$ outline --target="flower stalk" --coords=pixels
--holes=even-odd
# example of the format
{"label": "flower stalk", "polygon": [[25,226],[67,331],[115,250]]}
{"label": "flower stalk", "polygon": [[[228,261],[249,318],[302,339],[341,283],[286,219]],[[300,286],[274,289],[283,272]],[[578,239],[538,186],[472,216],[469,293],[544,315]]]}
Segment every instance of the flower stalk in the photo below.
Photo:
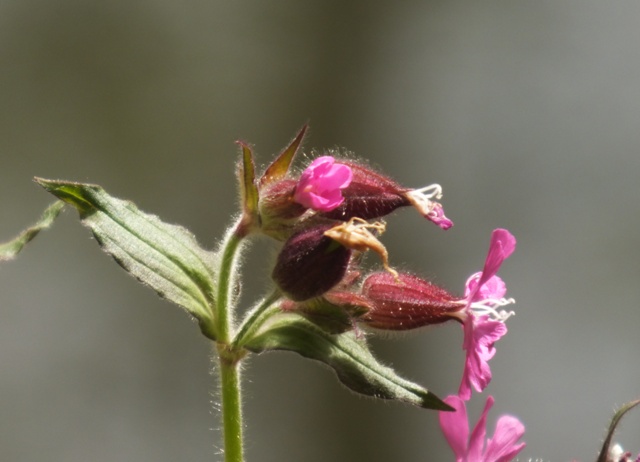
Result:
{"label": "flower stalk", "polygon": [[239,221],[230,231],[227,235],[220,250],[222,256],[220,261],[218,285],[214,318],[216,326],[217,340],[217,354],[221,403],[222,420],[224,439],[224,446],[225,462],[243,462],[243,427],[240,376],[240,361],[244,355],[243,351],[232,347],[231,343],[232,333],[232,318],[234,301],[232,292],[244,235],[242,231],[243,222]]}
{"label": "flower stalk", "polygon": [[223,430],[224,436],[224,446],[225,462],[244,462],[243,449],[243,427],[239,363],[240,359],[232,360],[226,357],[224,350],[219,349],[218,356],[219,362],[220,388]]}

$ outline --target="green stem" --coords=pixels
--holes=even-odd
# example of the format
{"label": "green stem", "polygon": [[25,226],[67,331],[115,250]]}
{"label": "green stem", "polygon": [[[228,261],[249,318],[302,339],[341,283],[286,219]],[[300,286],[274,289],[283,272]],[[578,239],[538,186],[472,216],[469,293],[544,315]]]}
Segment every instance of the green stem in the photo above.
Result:
{"label": "green stem", "polygon": [[218,342],[225,345],[229,344],[232,319],[232,314],[229,302],[232,296],[231,294],[233,278],[236,268],[238,257],[238,251],[241,243],[244,236],[238,232],[239,225],[233,227],[226,237],[222,249],[222,258],[219,271],[217,304],[215,316],[216,329]]}
{"label": "green stem", "polygon": [[244,354],[242,350],[232,348],[230,344],[233,320],[232,292],[235,282],[240,246],[245,235],[242,231],[242,220],[229,231],[221,248],[222,256],[219,269],[218,290],[216,301],[215,319],[217,338],[217,344],[219,367],[222,420],[224,436],[224,444],[225,462],[243,462],[243,430],[241,400],[240,371],[239,363]]}
{"label": "green stem", "polygon": [[232,349],[241,349],[247,336],[255,332],[272,313],[267,313],[268,310],[281,295],[278,290],[275,290],[262,300],[255,309],[250,312],[243,322],[236,335],[232,344]]}
{"label": "green stem", "polygon": [[224,353],[220,352],[220,362],[219,366],[220,378],[223,430],[224,432],[224,446],[225,462],[243,462],[243,429],[241,403],[240,370],[238,360],[234,361],[230,361],[224,357]]}

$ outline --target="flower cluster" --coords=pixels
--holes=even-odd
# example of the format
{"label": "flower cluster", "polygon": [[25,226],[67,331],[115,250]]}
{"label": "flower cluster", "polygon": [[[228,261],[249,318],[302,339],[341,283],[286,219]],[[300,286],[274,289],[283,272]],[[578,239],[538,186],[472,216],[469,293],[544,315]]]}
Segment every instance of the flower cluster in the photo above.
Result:
{"label": "flower cluster", "polygon": [[[465,402],[471,398],[472,390],[482,392],[492,379],[489,361],[496,354],[495,343],[508,332],[504,322],[514,313],[503,309],[515,301],[506,298],[506,285],[497,275],[500,266],[515,251],[516,239],[505,229],[494,229],[482,270],[470,276],[466,282],[463,296],[458,296],[416,275],[395,270],[390,263],[387,251],[379,238],[385,229],[384,217],[401,207],[411,206],[444,231],[454,224],[446,216],[441,202],[442,188],[438,184],[416,189],[406,188],[361,162],[324,155],[312,161],[297,174],[290,167],[304,135],[304,129],[265,171],[258,181],[246,181],[245,199],[257,196],[255,206],[245,204],[245,222],[251,231],[265,234],[283,242],[272,273],[272,278],[283,296],[280,308],[307,316],[335,317],[335,313],[346,313],[351,323],[335,322],[330,325],[337,331],[353,329],[360,335],[360,330],[402,331],[453,321],[462,327],[465,362],[458,394],[445,400],[455,411],[440,413],[441,427],[459,461],[510,461],[525,445],[517,442],[524,432],[522,424],[514,417],[503,417],[498,421],[495,436],[484,445],[486,415],[494,400],[490,397],[479,422],[469,438]],[[384,270],[363,275],[359,265],[362,253],[371,250],[380,257]],[[252,158],[244,165],[253,169]],[[256,184],[254,195],[249,190]]]}
{"label": "flower cluster", "polygon": [[[515,251],[516,239],[507,229],[495,229],[491,235],[488,252],[481,270],[467,278],[462,295],[457,295],[417,275],[395,270],[380,237],[386,229],[384,218],[399,208],[410,206],[445,231],[454,225],[446,216],[441,202],[442,188],[436,184],[416,189],[406,188],[361,162],[327,152],[297,171],[291,167],[306,132],[306,126],[257,178],[252,149],[241,141],[242,158],[238,167],[242,211],[215,253],[200,247],[188,231],[140,211],[134,204],[112,197],[98,185],[36,178],[37,182],[60,200],[46,209],[40,221],[7,243],[0,243],[0,260],[12,259],[38,232],[49,227],[66,203],[78,209],[82,222],[92,230],[97,241],[125,270],[168,300],[175,303],[196,318],[204,336],[215,342],[221,376],[222,414],[225,436],[225,452],[232,460],[242,460],[242,426],[239,395],[239,363],[248,354],[276,350],[292,351],[329,365],[348,388],[368,396],[405,402],[422,408],[438,410],[440,426],[457,462],[510,462],[524,447],[524,426],[517,418],[506,415],[499,417],[492,438],[486,439],[486,418],[495,400],[489,395],[477,423],[470,432],[466,404],[474,392],[482,393],[493,379],[489,363],[496,353],[496,344],[507,332],[506,322],[514,313],[504,308],[515,301],[506,297],[506,284],[497,274],[505,260]],[[442,400],[429,390],[397,375],[393,369],[379,362],[370,351],[364,332],[411,330],[449,322],[460,325],[465,359],[457,394]],[[240,324],[233,321],[240,294],[239,269],[244,238],[261,234],[273,238],[282,245],[271,274],[275,288],[248,310]],[[640,405],[640,399],[624,404],[612,418],[597,461],[604,462],[640,462],[640,458],[612,443],[613,434],[625,413]],[[361,264],[362,255],[370,250],[380,258],[382,269],[367,273]]]}

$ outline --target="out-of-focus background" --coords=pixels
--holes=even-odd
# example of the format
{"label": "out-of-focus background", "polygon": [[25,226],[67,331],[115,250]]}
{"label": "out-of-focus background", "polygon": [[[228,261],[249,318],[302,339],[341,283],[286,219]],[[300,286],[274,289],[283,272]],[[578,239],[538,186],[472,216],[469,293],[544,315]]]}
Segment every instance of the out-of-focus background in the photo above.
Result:
{"label": "out-of-focus background", "polygon": [[[506,227],[519,239],[517,251],[501,270],[517,311],[492,363],[494,378],[486,393],[496,397],[489,434],[499,414],[512,413],[525,422],[527,446],[519,460],[593,461],[614,407],[639,396],[640,257],[640,3],[633,1],[477,1],[467,0],[389,2],[199,0],[167,1],[1,0],[0,5],[0,242],[35,221],[52,198],[30,180],[34,176],[98,183],[114,195],[134,200],[141,209],[192,229],[202,244],[213,248],[235,210],[236,138],[254,143],[260,162],[265,163],[309,120],[312,129],[305,148],[344,147],[369,160],[405,186],[420,187],[437,181],[445,188],[444,207],[456,226],[445,233],[407,209],[392,215],[384,238],[393,264],[421,273],[455,292],[462,292],[465,277],[481,268],[493,228]],[[101,251],[71,209],[39,238],[15,261],[0,266],[0,459],[4,461],[201,461],[218,459],[220,437],[209,344],[186,315],[134,281]],[[251,359],[245,371],[248,461],[440,461],[453,459],[439,431],[435,412],[360,398],[345,390],[328,370],[293,354],[274,353]],[[461,329],[455,324],[403,336],[372,340],[377,356],[443,397],[456,391],[463,365]],[[247,303],[266,286],[275,247],[262,239],[248,257]],[[626,417],[617,438],[626,449],[639,451],[640,412]],[[476,396],[470,411],[475,418],[485,397]]]}

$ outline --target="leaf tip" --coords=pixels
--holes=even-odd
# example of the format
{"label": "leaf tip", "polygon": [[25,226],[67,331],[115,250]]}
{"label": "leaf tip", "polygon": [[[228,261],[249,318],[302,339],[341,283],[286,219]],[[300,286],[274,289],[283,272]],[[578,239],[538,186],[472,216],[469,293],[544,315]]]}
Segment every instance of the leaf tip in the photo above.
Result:
{"label": "leaf tip", "polygon": [[50,191],[54,188],[53,183],[54,185],[55,181],[46,179],[45,178],[34,176],[33,181],[43,187],[45,190]]}

